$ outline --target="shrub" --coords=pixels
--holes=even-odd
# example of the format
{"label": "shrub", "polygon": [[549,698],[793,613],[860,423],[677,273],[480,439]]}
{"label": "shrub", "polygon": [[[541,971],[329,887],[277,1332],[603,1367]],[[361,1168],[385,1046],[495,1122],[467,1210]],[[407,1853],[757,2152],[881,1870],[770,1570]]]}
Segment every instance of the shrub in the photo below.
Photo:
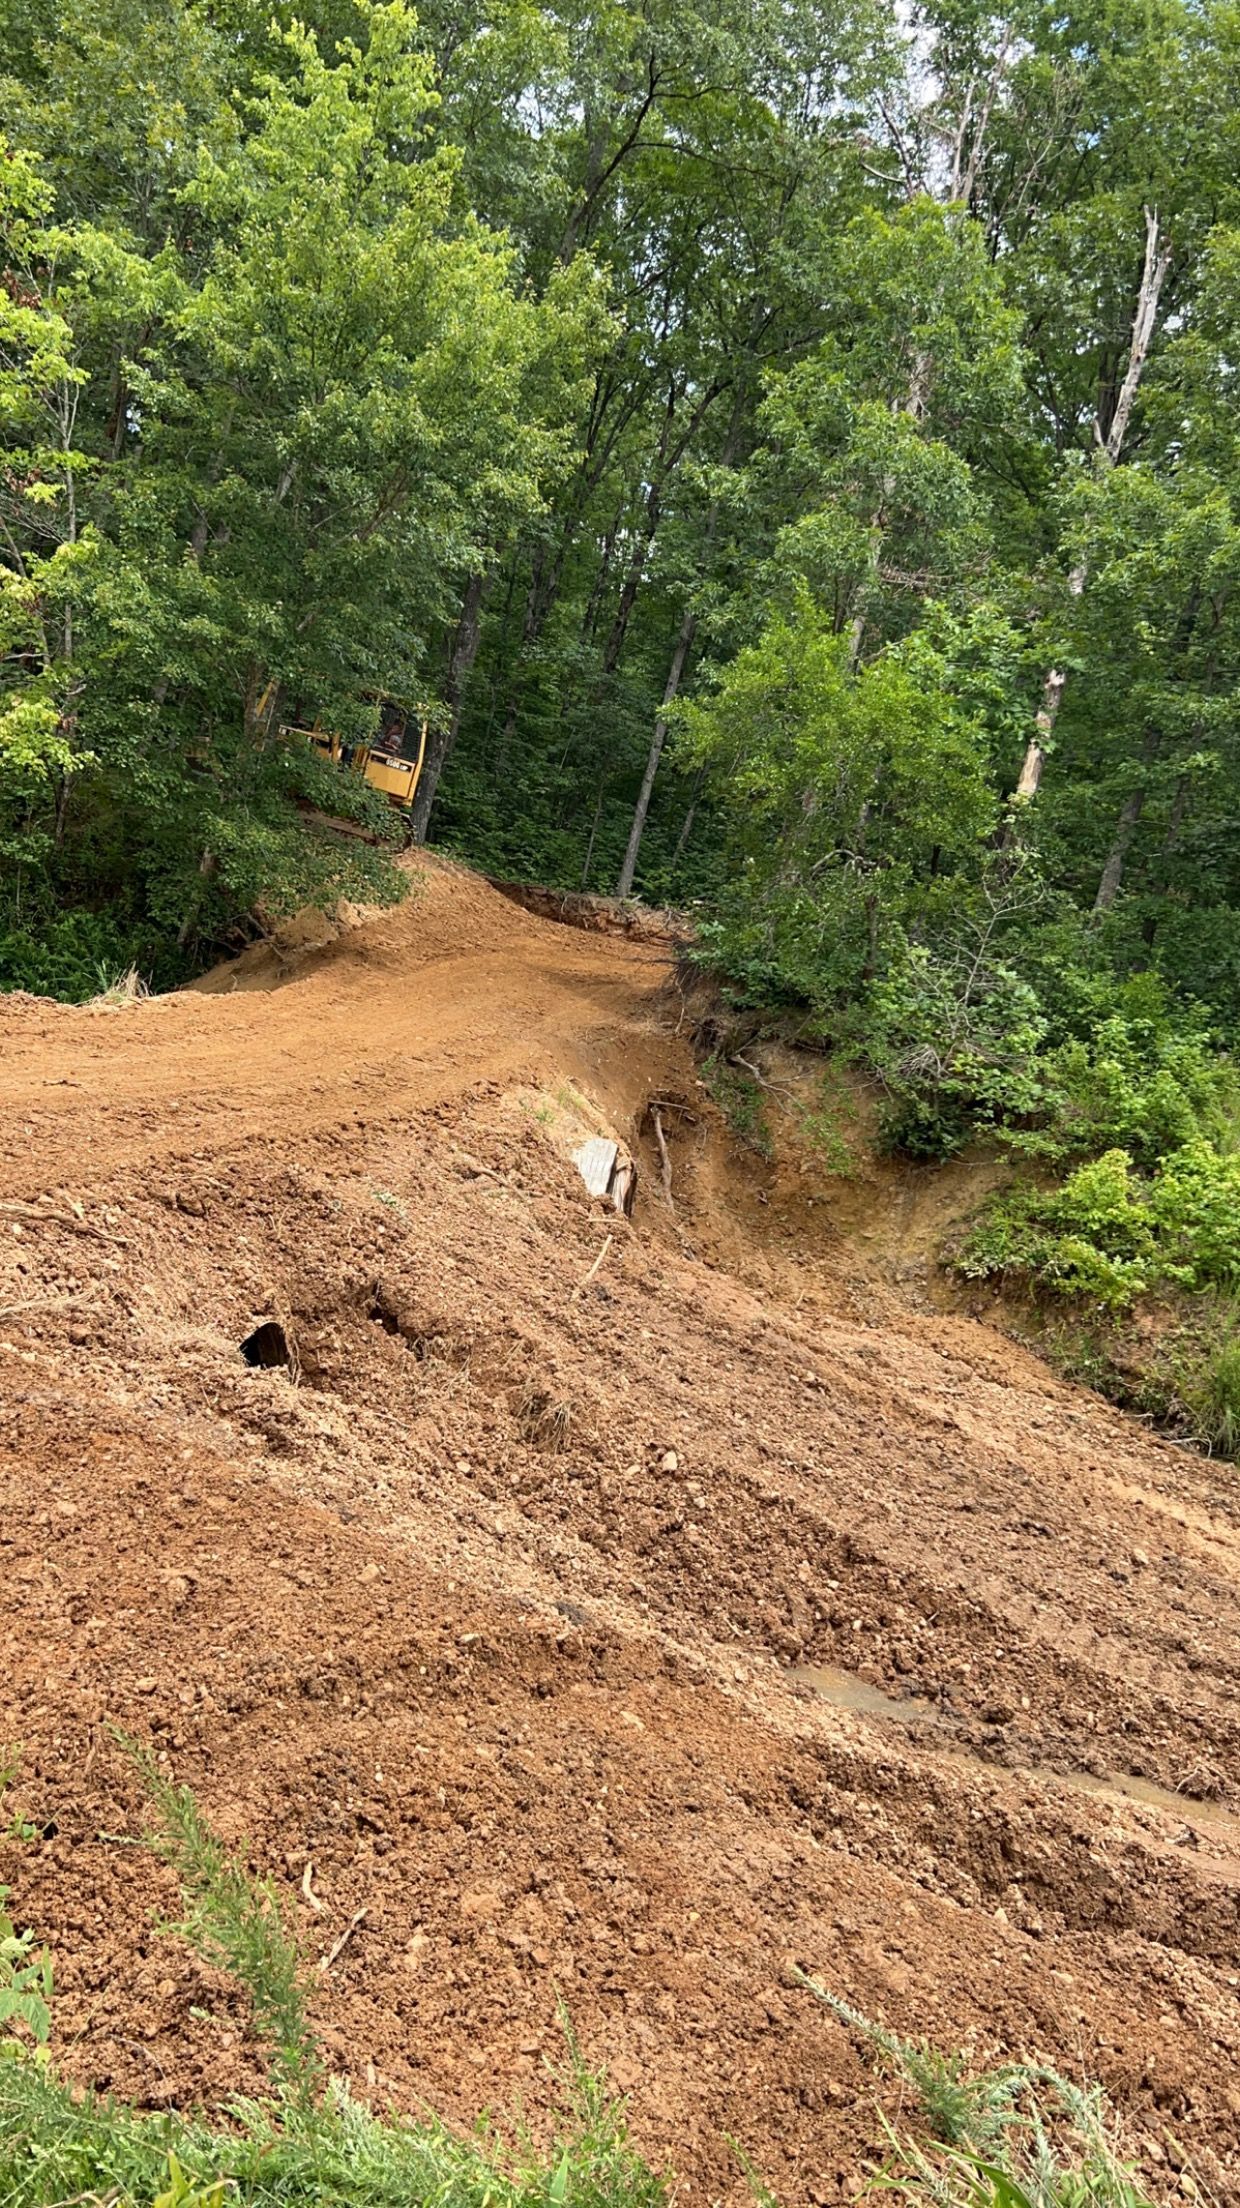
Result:
{"label": "shrub", "polygon": [[24,924],[0,925],[0,991],[22,990],[71,1002],[85,1002],[97,995],[111,977],[133,967],[158,986],[170,986],[188,975],[189,967],[167,942],[162,942],[148,929],[127,928],[108,916],[82,909],[71,909]]}
{"label": "shrub", "polygon": [[1048,1193],[1024,1186],[998,1199],[957,1258],[957,1268],[965,1277],[1020,1276],[1030,1283],[1063,1296],[1081,1296],[1115,1311],[1124,1309],[1148,1288],[1158,1268],[1152,1216],[1126,1151],[1113,1150],[1077,1169],[1059,1190]]}
{"label": "shrub", "polygon": [[880,1077],[889,1098],[881,1125],[888,1146],[925,1159],[942,1159],[960,1150],[973,1136],[1037,1114],[1044,1098],[1037,1059],[1048,1028],[1035,993],[1007,965],[982,961],[975,946],[964,945],[955,956],[934,958],[924,947],[912,945],[872,991],[857,1026],[854,1054]]}
{"label": "shrub", "polygon": [[1200,1140],[1171,1155],[1147,1181],[1138,1176],[1128,1151],[1114,1149],[1076,1169],[1057,1191],[1043,1192],[1025,1185],[1000,1197],[966,1243],[955,1263],[966,1278],[1016,1276],[1061,1296],[1082,1297],[1120,1313],[1151,1288],[1201,1290],[1240,1287],[1240,1158],[1223,1156]]}
{"label": "shrub", "polygon": [[1154,1180],[1148,1204],[1163,1255],[1163,1271],[1195,1289],[1209,1286],[1240,1290],[1240,1156],[1221,1156],[1211,1145],[1197,1140],[1166,1159]]}
{"label": "shrub", "polygon": [[1134,1017],[1118,1011],[1097,1020],[1085,1034],[1044,1053],[1038,1075],[1040,1092],[1035,1125],[1010,1133],[1013,1148],[1059,1161],[1121,1147],[1146,1169],[1168,1153],[1199,1141],[1228,1141],[1237,1113],[1236,1081],[1231,1064],[1214,1049],[1207,1034],[1197,1026],[1177,1030],[1166,1008],[1161,1017]]}

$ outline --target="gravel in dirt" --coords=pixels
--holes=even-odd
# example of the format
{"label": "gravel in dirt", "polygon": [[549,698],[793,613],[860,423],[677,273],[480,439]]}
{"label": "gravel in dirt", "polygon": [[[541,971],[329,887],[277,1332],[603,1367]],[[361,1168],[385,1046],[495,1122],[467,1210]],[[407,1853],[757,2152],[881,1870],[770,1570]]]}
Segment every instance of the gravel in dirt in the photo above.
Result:
{"label": "gravel in dirt", "polygon": [[[167,1872],[139,1845],[144,1806],[112,1726],[143,1739],[283,1892],[312,1967],[313,2014],[333,2064],[362,2094],[469,2122],[484,2105],[548,2106],[562,1995],[585,2049],[631,2097],[635,2135],[691,2197],[746,2198],[731,2135],[788,2205],[852,2197],[881,2141],[873,2082],[842,2030],[789,1979],[798,1962],[883,2023],[987,2056],[1039,2053],[1104,2081],[1157,2182],[1189,2165],[1224,2204],[1240,2200],[1240,1886],[1237,1509],[1229,1470],[1157,1441],[977,1323],[886,1308],[879,1323],[848,1316],[848,1252],[809,1218],[799,1247],[763,1230],[753,1173],[713,1118],[677,1024],[663,946],[572,931],[521,911],[461,869],[425,861],[411,901],[316,942],[262,948],[195,991],[122,1009],[0,1004],[0,1495],[0,1733],[25,1751],[10,1801],[40,1837],[0,1845],[0,1878],[56,1959],[56,2054],[72,2074],[155,2106],[218,2101],[260,2077],[244,1999],[154,1925],[176,1907]],[[570,1091],[639,1156],[644,1180],[631,1222],[592,1203],[556,1141]],[[661,1097],[674,1189],[668,1205],[646,1107]],[[831,1696],[796,1675],[810,1665],[857,1684]]]}

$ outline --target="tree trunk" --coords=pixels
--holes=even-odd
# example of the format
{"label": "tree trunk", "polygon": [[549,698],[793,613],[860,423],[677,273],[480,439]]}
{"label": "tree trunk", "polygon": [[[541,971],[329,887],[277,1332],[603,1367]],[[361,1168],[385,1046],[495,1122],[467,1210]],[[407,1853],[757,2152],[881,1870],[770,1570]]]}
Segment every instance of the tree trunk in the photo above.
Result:
{"label": "tree trunk", "polygon": [[[858,610],[850,623],[846,667],[849,676],[855,676],[859,667],[870,605],[878,578],[883,546],[887,531],[889,508],[896,489],[895,477],[888,475],[883,478],[878,501],[869,522],[865,576],[858,593]],[[931,364],[928,355],[922,352],[915,356],[907,393],[899,411],[919,428],[925,419]]]}
{"label": "tree trunk", "polygon": [[672,864],[674,869],[686,849],[692,830],[705,773],[704,765],[698,768],[694,781],[690,801],[681,828],[673,854]]}
{"label": "tree trunk", "polygon": [[605,784],[600,783],[580,879],[580,887],[583,892],[588,889],[590,871],[593,863],[594,852],[604,804]]}
{"label": "tree trunk", "polygon": [[[1042,703],[1035,720],[1035,734],[1027,746],[1015,793],[1016,800],[1030,803],[1038,791],[1046,755],[1052,739],[1067,679],[1066,670],[1052,667],[1044,681]],[[1087,569],[1079,563],[1070,573],[1068,585],[1070,596],[1075,600],[1080,598],[1085,588]]]}
{"label": "tree trunk", "polygon": [[469,577],[450,653],[444,698],[450,712],[446,726],[428,732],[424,758],[411,813],[412,838],[417,845],[425,842],[441,774],[458,735],[464,698],[480,640],[482,612],[493,576],[480,570]]}
{"label": "tree trunk", "polygon": [[[176,937],[177,949],[185,950],[194,932],[202,902],[202,891],[199,887],[194,893]],[[218,867],[218,857],[205,847],[200,858],[197,873],[200,883],[206,883],[214,876]]]}
{"label": "tree trunk", "polygon": [[[1125,863],[1144,808],[1146,793],[1143,783],[1130,791],[1121,807],[1112,841],[1102,872],[1093,907],[1093,914],[1096,919],[1105,914],[1113,905],[1122,882]],[[1148,730],[1143,743],[1141,765],[1147,767],[1153,763],[1159,748],[1159,737],[1155,731]]]}
{"label": "tree trunk", "polygon": [[[627,896],[631,893],[636,864],[667,729],[667,710],[677,695],[697,627],[697,613],[686,608],[673,656],[660,711],[655,724],[650,748],[617,886],[617,895]],[[718,464],[731,468],[740,444],[744,407],[744,389],[739,379],[734,386],[732,414]],[[708,509],[702,543],[701,567],[704,572],[717,525],[720,501],[716,495]],[[709,400],[704,398],[695,413],[693,427],[699,422]],[[676,458],[683,452],[687,439],[682,439]]]}
{"label": "tree trunk", "polygon": [[660,711],[656,719],[642,783],[635,808],[624,858],[617,883],[617,895],[624,898],[631,894],[640,847],[668,725],[668,710],[677,695],[697,625],[697,613],[686,611],[671,662]]}
{"label": "tree trunk", "polygon": [[647,497],[642,525],[636,534],[616,609],[602,656],[601,668],[604,679],[614,673],[624,644],[628,625],[660,518],[662,485],[656,478]]}
{"label": "tree trunk", "polygon": [[1145,794],[1144,789],[1136,789],[1126,798],[1119,814],[1115,834],[1103,869],[1093,907],[1093,913],[1096,918],[1105,914],[1113,904],[1122,881],[1124,865],[1144,806]]}
{"label": "tree trunk", "polygon": [[[1095,413],[1092,436],[1107,468],[1118,464],[1156,323],[1159,299],[1171,261],[1170,249],[1160,247],[1160,226],[1157,210],[1145,209],[1146,239],[1143,268],[1133,317],[1127,368],[1110,422],[1104,427],[1100,411]],[[1036,797],[1067,680],[1066,671],[1055,668],[1049,671],[1044,685],[1042,705],[1036,717],[1035,733],[1028,743],[1015,793],[1016,802],[1029,803]],[[1082,595],[1088,575],[1083,563],[1074,569],[1069,579],[1069,590],[1074,599]]]}

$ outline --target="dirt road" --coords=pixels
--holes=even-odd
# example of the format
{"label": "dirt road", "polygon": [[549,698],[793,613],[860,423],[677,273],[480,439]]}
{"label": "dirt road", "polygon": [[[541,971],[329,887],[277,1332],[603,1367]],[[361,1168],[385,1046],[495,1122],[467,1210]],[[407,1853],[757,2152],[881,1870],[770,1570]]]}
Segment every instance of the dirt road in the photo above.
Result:
{"label": "dirt road", "polygon": [[[156,2104],[217,2098],[258,2076],[243,2000],[151,1925],[174,1905],[164,1872],[133,1845],[143,1810],[108,1723],[145,1738],[285,1891],[312,1961],[364,1910],[313,2002],[332,2060],[362,2093],[468,2120],[486,2103],[546,2104],[560,1992],[586,2049],[631,2093],[636,2134],[693,2198],[745,2198],[730,2133],[789,2204],[853,2196],[878,2136],[872,2083],[845,2035],[788,1982],[796,1960],[887,2024],[988,2053],[1038,2052],[1107,2083],[1160,2187],[1188,2160],[1224,2202],[1240,2200],[1240,1712],[1236,1703],[1240,1554],[1233,1472],[1156,1441],[979,1325],[887,1310],[881,1325],[846,1316],[849,1257],[811,1213],[763,1243],[764,1190],[728,1158],[671,1013],[659,950],[536,921],[458,870],[433,866],[412,902],[317,949],[254,956],[210,990],[116,1011],[0,1003],[1,1735],[25,1746],[15,1805],[45,1837],[0,1847],[0,1878],[56,1956],[58,2050],[72,2072]],[[642,1153],[644,1186],[631,1224],[596,1209],[556,1141],[565,1114],[587,1106]],[[647,1097],[677,1092],[702,1122],[673,1121],[674,1211],[641,1131]],[[252,1370],[240,1346],[260,1322],[283,1329],[290,1366]]]}

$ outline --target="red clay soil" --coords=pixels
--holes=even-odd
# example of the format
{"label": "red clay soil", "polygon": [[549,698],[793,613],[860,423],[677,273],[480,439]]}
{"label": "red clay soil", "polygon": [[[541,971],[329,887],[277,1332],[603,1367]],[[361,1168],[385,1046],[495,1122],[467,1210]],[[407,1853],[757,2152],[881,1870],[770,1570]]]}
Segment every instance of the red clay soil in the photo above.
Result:
{"label": "red clay soil", "polygon": [[[587,2053],[631,2095],[635,2135],[692,2199],[745,2199],[733,2136],[788,2205],[853,2197],[879,2139],[874,2083],[844,2031],[788,1979],[797,1961],[883,2023],[987,2056],[1038,2053],[1105,2082],[1159,2191],[1188,2164],[1222,2202],[1240,2201],[1240,1824],[1227,1813],[1240,1775],[1235,1473],[1157,1441],[977,1323],[889,1310],[874,1324],[846,1316],[849,1255],[810,1222],[757,1243],[766,1210],[718,1129],[668,1115],[675,1211],[665,1204],[642,1113],[651,1094],[701,1101],[657,947],[574,932],[526,914],[459,869],[430,867],[407,905],[300,953],[259,951],[200,990],[123,1009],[0,1005],[1,1733],[25,1749],[9,1801],[44,1837],[0,1848],[0,1878],[56,1959],[56,2053],[70,2073],[154,2105],[216,2103],[261,2075],[244,1999],[153,1924],[176,1908],[168,1874],[139,1846],[141,1791],[109,1728],[141,1737],[285,1893],[314,1972],[313,2013],[335,2067],[365,2096],[467,2122],[486,2104],[547,2108],[561,1993]],[[631,1224],[594,1206],[549,1133],[570,1081],[640,1154],[645,1180]],[[284,1330],[290,1366],[250,1369],[239,1345],[263,1322]],[[848,1673],[842,1708],[792,1676],[809,1663]],[[1086,1784],[1118,1773],[1151,1782],[1151,1799]]]}

